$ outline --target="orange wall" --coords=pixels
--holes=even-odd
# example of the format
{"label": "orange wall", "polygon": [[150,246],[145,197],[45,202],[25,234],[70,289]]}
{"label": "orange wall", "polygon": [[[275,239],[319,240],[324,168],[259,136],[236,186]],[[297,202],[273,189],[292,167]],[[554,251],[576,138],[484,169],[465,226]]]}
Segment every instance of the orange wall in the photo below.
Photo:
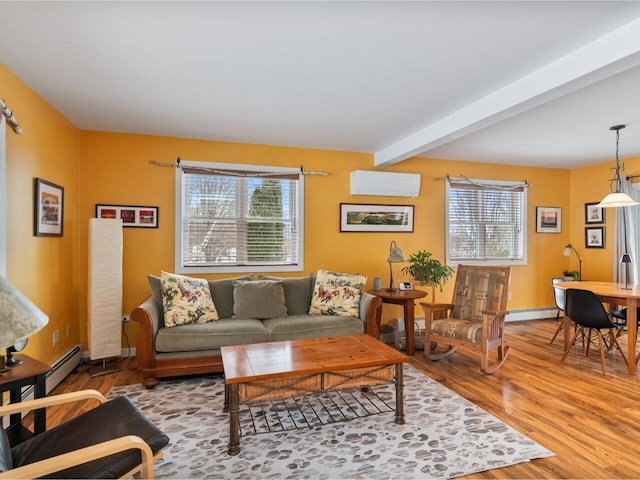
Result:
{"label": "orange wall", "polygon": [[[7,279],[49,316],[49,324],[40,332],[30,338],[25,352],[47,362],[52,362],[80,340],[78,307],[85,298],[79,296],[82,281],[79,274],[78,188],[79,184],[80,132],[66,119],[4,67],[0,63],[0,93],[14,112],[24,132],[20,137],[8,127],[6,132],[7,146]],[[33,237],[33,184],[36,176],[64,187],[63,237]],[[52,340],[54,330],[60,330],[60,343],[54,347]],[[66,324],[70,324],[70,335],[67,335]]]}
{"label": "orange wall", "polygon": [[[598,200],[607,192],[608,164],[577,170],[535,168],[432,159],[412,158],[386,170],[422,174],[422,184],[419,198],[349,196],[349,172],[358,169],[374,169],[371,154],[97,132],[79,131],[10,72],[0,65],[1,93],[26,131],[22,137],[7,131],[8,234],[7,277],[50,316],[50,325],[31,339],[27,352],[49,363],[77,342],[86,350],[86,296],[88,219],[94,216],[96,203],[113,204],[152,205],[159,206],[159,229],[124,229],[124,289],[123,312],[127,313],[149,294],[145,274],[174,269],[174,170],[150,165],[149,160],[173,163],[178,156],[185,160],[278,165],[325,171],[329,176],[305,176],[305,273],[322,268],[367,274],[370,289],[373,277],[381,276],[385,285],[388,281],[388,265],[385,261],[393,239],[407,255],[421,249],[433,252],[436,258],[444,259],[444,182],[437,177],[465,175],[470,178],[527,181],[534,186],[528,190],[528,265],[512,268],[510,311],[553,306],[550,278],[569,268],[577,268],[577,259],[562,256],[563,246],[571,241],[580,251],[586,276],[610,272],[612,249],[583,251],[584,202]],[[339,203],[415,204],[415,231],[411,233],[339,233]],[[32,236],[32,178],[41,177],[65,187],[64,237],[58,239]],[[564,225],[560,234],[539,234],[535,232],[535,206],[562,207]],[[402,314],[399,307],[384,305],[383,318],[387,321]],[[136,345],[137,326],[132,324],[126,328],[131,347]],[[442,293],[436,292],[437,302],[451,298],[451,281]],[[51,338],[54,329],[60,329],[62,343],[53,349]],[[613,235],[612,217],[607,215],[607,235]],[[66,337],[66,324],[71,323],[71,335]],[[395,280],[402,280],[397,267]],[[594,193],[583,199],[583,191]],[[588,179],[591,188],[582,190]]]}
{"label": "orange wall", "polygon": [[[570,175],[571,209],[570,214],[571,242],[578,252],[582,260],[583,277],[585,280],[608,281],[613,281],[613,254],[616,208],[605,209],[605,249],[585,248],[585,203],[598,202],[610,192],[608,180],[614,175],[609,169],[616,166],[614,161],[596,165],[579,168],[572,170]],[[628,175],[640,174],[640,157],[621,158],[626,170],[621,175],[630,174]],[[578,268],[578,262],[574,254],[572,257],[574,270]]]}
{"label": "orange wall", "polygon": [[[395,240],[407,255],[420,249],[430,250],[437,258],[444,259],[444,205],[445,183],[435,178],[461,174],[474,178],[527,181],[535,186],[529,190],[529,266],[513,268],[511,310],[554,305],[550,288],[536,288],[537,284],[547,286],[551,277],[562,273],[562,267],[570,261],[561,253],[569,238],[568,229],[556,235],[535,233],[535,205],[558,206],[568,211],[569,197],[566,187],[569,181],[569,171],[413,158],[387,170],[422,173],[422,186],[419,198],[366,197],[349,195],[349,173],[354,169],[372,169],[372,158],[370,154],[193,140],[97,132],[82,132],[80,217],[84,219],[79,226],[81,241],[79,252],[82,273],[86,271],[87,219],[94,215],[95,203],[143,205],[157,205],[159,209],[159,229],[124,229],[124,311],[128,312],[149,294],[145,274],[174,270],[174,169],[150,165],[149,160],[171,163],[178,157],[187,160],[276,165],[326,171],[329,176],[305,176],[305,273],[321,268],[362,273],[369,277],[368,288],[372,286],[373,277],[380,276],[386,285],[389,275],[386,259],[391,241]],[[404,204],[415,205],[415,231],[411,233],[339,233],[339,206],[340,202]],[[399,307],[385,305],[383,318],[387,320],[402,315]],[[137,339],[137,326],[133,324],[127,327],[130,341]],[[445,289],[444,293],[435,293],[438,300],[450,298],[451,292]],[[396,280],[402,279],[397,266]],[[85,306],[79,307],[84,314]]]}

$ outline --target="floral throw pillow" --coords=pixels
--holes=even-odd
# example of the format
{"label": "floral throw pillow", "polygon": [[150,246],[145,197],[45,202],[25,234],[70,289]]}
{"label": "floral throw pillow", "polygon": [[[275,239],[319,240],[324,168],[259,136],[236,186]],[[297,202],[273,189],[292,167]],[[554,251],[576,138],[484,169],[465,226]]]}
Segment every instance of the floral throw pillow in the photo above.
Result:
{"label": "floral throw pillow", "polygon": [[317,275],[310,307],[309,314],[335,315],[339,316],[358,317],[359,313],[361,292],[365,285],[367,277],[359,274],[344,274],[323,270],[319,270]]}
{"label": "floral throw pillow", "polygon": [[207,280],[183,276],[162,271],[161,276],[162,293],[164,316],[164,324],[166,328],[189,324],[200,324],[218,320],[218,314],[212,299]]}

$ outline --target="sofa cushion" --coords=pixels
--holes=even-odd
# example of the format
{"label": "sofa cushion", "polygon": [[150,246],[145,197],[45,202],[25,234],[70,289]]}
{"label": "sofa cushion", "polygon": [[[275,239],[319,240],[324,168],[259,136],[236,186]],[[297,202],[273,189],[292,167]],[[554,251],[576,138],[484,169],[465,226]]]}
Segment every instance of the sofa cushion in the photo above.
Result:
{"label": "sofa cushion", "polygon": [[233,298],[234,296],[233,318],[248,318],[267,319],[286,316],[287,312],[283,285],[282,281],[271,280],[241,281],[237,280],[233,282],[234,289]]}
{"label": "sofa cushion", "polygon": [[207,280],[163,272],[161,276],[164,319],[164,327],[171,327],[180,325],[205,323],[218,320],[218,313],[212,299]]}
{"label": "sofa cushion", "polygon": [[360,334],[364,333],[364,325],[361,318],[330,315],[315,315],[304,314],[300,315],[294,315],[283,318],[275,318],[262,321],[269,333],[269,342],[312,338],[331,337],[338,336]]}
{"label": "sofa cushion", "polygon": [[314,315],[333,315],[358,317],[361,292],[366,282],[367,276],[356,274],[347,274],[332,272],[324,270],[319,270],[317,275],[312,299],[309,314]]}
{"label": "sofa cushion", "polygon": [[301,277],[276,277],[259,275],[258,279],[271,280],[277,280],[282,281],[284,290],[285,302],[288,315],[294,315],[305,314],[309,312],[315,281],[315,273],[310,275]]}
{"label": "sofa cushion", "polygon": [[215,280],[209,280],[209,287],[214,302],[218,311],[220,318],[225,318],[230,319],[233,315],[233,307],[234,303],[233,294],[234,288],[233,281],[240,280],[249,281],[253,279],[253,274],[249,274],[241,277]]}
{"label": "sofa cushion", "polygon": [[218,349],[222,346],[268,342],[268,332],[262,321],[255,319],[221,319],[217,321],[203,324],[193,324],[172,328],[162,328],[157,332],[155,348],[157,352],[183,352],[213,350]]}

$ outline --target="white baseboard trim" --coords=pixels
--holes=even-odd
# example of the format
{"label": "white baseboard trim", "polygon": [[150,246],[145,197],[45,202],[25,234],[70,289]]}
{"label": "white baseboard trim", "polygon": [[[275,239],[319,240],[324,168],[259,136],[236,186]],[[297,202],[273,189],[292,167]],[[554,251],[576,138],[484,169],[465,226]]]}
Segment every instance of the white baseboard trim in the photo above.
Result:
{"label": "white baseboard trim", "polygon": [[507,322],[523,321],[547,319],[551,318],[556,319],[557,309],[554,307],[543,307],[539,308],[516,310],[510,311],[505,320]]}
{"label": "white baseboard trim", "polygon": [[[136,350],[135,346],[130,348],[123,348],[122,347],[120,355],[116,358],[123,358],[130,357],[134,358],[136,355]],[[90,358],[89,353],[88,351],[82,351],[82,359],[84,363],[88,363],[92,361]]]}

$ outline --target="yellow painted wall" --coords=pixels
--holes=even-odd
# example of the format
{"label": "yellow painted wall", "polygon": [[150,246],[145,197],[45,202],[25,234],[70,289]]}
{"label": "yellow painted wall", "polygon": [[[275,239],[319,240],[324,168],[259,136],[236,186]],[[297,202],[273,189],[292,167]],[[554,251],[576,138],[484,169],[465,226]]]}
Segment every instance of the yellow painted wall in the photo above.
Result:
{"label": "yellow painted wall", "polygon": [[[113,204],[152,205],[159,206],[159,229],[124,229],[124,287],[123,312],[127,313],[149,294],[145,274],[174,269],[174,170],[150,165],[149,160],[172,163],[178,156],[185,160],[277,165],[329,172],[329,176],[305,176],[305,273],[322,268],[367,274],[370,289],[373,277],[380,276],[386,285],[389,275],[386,259],[392,239],[408,254],[423,249],[433,252],[436,258],[444,259],[444,182],[437,177],[465,175],[470,178],[527,181],[534,186],[528,190],[528,265],[513,267],[509,308],[515,310],[553,306],[550,278],[569,268],[577,268],[577,259],[562,256],[563,246],[571,241],[582,255],[585,277],[610,276],[612,249],[585,251],[583,238],[584,202],[597,200],[606,194],[609,164],[575,170],[534,168],[433,159],[412,158],[386,170],[422,174],[422,186],[419,198],[349,196],[349,172],[358,169],[373,169],[373,160],[370,154],[121,134],[79,131],[7,69],[0,66],[1,95],[15,112],[26,133],[22,137],[7,131],[8,259],[7,277],[51,317],[50,325],[31,339],[27,352],[49,363],[77,342],[86,350],[86,297],[88,220],[94,216],[96,203]],[[415,231],[411,233],[339,233],[339,203],[415,204]],[[32,185],[34,176],[65,186],[64,236],[60,238],[33,237]],[[562,207],[563,227],[560,234],[539,234],[535,232],[535,206]],[[399,307],[384,305],[383,319],[387,321],[402,314]],[[131,347],[136,345],[137,327],[133,322],[126,330]],[[62,343],[53,349],[50,338],[54,329],[60,329]],[[437,302],[451,298],[451,280],[443,293],[436,292]],[[607,216],[607,244],[611,246],[613,230],[612,216]],[[397,281],[405,279],[399,274],[400,264],[394,273]],[[71,335],[66,337],[66,323],[71,323]]]}
{"label": "yellow painted wall", "polygon": [[[615,166],[615,159],[611,162],[574,169],[570,173],[570,184],[571,200],[570,223],[571,233],[570,242],[576,249],[582,259],[583,278],[587,280],[602,281],[613,281],[613,254],[616,208],[605,209],[605,249],[585,248],[585,203],[599,202],[610,192],[608,179],[612,178],[613,172],[609,169]],[[640,174],[640,157],[622,158],[621,159],[626,169],[621,175],[629,175]],[[578,261],[572,253],[572,269],[578,269]]]}
{"label": "yellow painted wall", "polygon": [[[356,169],[372,169],[372,156],[368,154],[294,148],[93,132],[82,132],[80,217],[84,218],[79,227],[81,242],[79,253],[82,272],[86,271],[86,253],[87,221],[94,213],[96,203],[142,205],[157,205],[159,209],[159,229],[124,229],[124,311],[129,312],[149,294],[145,274],[174,270],[174,169],[149,165],[150,160],[171,163],[178,157],[184,160],[273,165],[327,171],[329,176],[305,176],[305,273],[322,268],[345,272],[361,272],[369,277],[367,288],[371,288],[373,277],[380,276],[387,284],[389,275],[386,259],[391,241],[395,240],[407,255],[420,249],[430,250],[437,258],[444,259],[444,206],[445,184],[436,177],[463,174],[472,178],[528,181],[535,186],[529,190],[529,266],[513,268],[511,309],[535,308],[553,305],[549,278],[562,273],[562,267],[570,261],[561,253],[569,238],[567,228],[560,234],[535,234],[535,205],[558,206],[567,212],[569,203],[567,188],[570,173],[566,170],[543,169],[414,158],[393,167],[389,171],[413,172],[422,174],[421,194],[418,198],[351,196],[349,192],[349,173]],[[340,202],[403,204],[415,205],[415,231],[411,233],[341,233],[339,229],[339,206]],[[399,307],[384,305],[383,317],[386,321],[402,314]],[[134,345],[138,327],[133,324],[127,327],[129,339]],[[435,293],[439,301],[451,298],[451,291],[447,289],[442,293]],[[396,280],[402,279],[397,265]]]}
{"label": "yellow painted wall", "polygon": [[[49,316],[49,324],[40,332],[30,338],[25,352],[50,364],[80,340],[78,308],[84,300],[79,294],[84,279],[80,280],[78,265],[78,225],[79,145],[80,133],[74,126],[0,63],[0,94],[14,112],[24,132],[20,137],[8,127],[6,132],[7,146],[7,279]],[[34,215],[33,186],[36,176],[64,187],[63,237],[35,237],[33,233]],[[60,330],[60,343],[54,347],[52,340],[54,330]],[[71,330],[67,337],[67,323]]]}

